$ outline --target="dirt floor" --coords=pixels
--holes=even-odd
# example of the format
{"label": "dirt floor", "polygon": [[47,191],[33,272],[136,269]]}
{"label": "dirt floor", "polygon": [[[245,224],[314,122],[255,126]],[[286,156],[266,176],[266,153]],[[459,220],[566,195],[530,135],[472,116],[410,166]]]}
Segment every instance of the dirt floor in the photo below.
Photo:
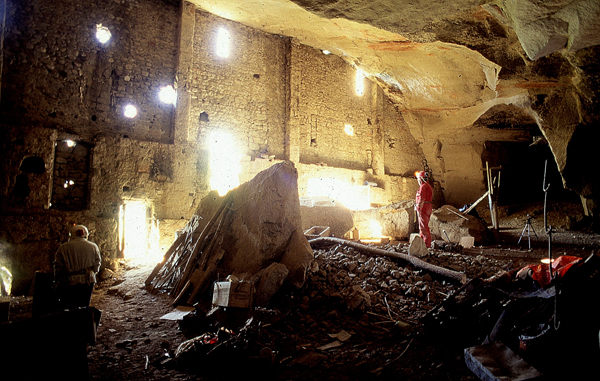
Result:
{"label": "dirt floor", "polygon": [[[272,299],[269,309],[255,310],[251,315],[241,311],[219,311],[230,320],[225,324],[190,314],[180,322],[160,318],[174,310],[171,297],[165,294],[149,294],[143,284],[154,266],[125,261],[113,278],[97,284],[91,304],[103,312],[95,345],[89,346],[88,355],[91,380],[227,380],[237,378],[284,380],[478,380],[465,364],[464,348],[481,344],[494,323],[481,318],[472,326],[441,327],[434,317],[444,318],[440,305],[460,291],[461,284],[421,270],[398,260],[364,255],[356,250],[335,246],[315,249],[316,264],[311,270],[306,287],[301,290],[282,292]],[[526,207],[505,207],[500,209],[500,229],[495,243],[465,249],[450,244],[434,250],[423,259],[440,266],[465,272],[469,278],[487,279],[505,271],[516,270],[548,256],[548,237],[543,228],[542,205]],[[549,209],[549,223],[553,226],[552,249],[554,257],[566,254],[585,258],[600,247],[600,235],[591,232],[582,215],[581,207],[575,204],[556,204]],[[526,237],[517,245],[528,215],[532,216],[531,250]],[[408,242],[392,242],[379,248],[403,253],[407,251]],[[181,344],[195,337],[195,344],[187,345],[192,349],[175,358]],[[368,292],[368,297],[356,291],[356,284]]]}

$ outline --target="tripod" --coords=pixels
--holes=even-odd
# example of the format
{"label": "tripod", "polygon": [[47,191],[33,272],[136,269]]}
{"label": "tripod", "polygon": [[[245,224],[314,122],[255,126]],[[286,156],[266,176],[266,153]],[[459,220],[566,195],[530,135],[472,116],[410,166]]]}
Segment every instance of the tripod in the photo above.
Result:
{"label": "tripod", "polygon": [[539,241],[539,239],[531,223],[531,220],[535,217],[533,217],[528,214],[527,213],[527,217],[525,226],[521,234],[517,244],[520,244],[521,240],[523,237],[526,231],[527,231],[528,245],[529,250],[531,250],[530,234],[530,230],[533,231],[534,235],[535,235],[537,240]]}

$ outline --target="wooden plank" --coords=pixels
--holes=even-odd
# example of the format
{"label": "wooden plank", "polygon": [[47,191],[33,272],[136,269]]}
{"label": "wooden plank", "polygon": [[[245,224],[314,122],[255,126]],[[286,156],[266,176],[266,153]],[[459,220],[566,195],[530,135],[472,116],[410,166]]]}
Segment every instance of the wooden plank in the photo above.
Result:
{"label": "wooden plank", "polygon": [[460,214],[459,213],[452,210],[448,208],[449,209],[445,209],[447,210],[464,219],[468,221],[468,218]]}
{"label": "wooden plank", "polygon": [[206,287],[209,283],[210,278],[213,274],[224,255],[225,251],[219,248],[214,256],[208,261],[206,270],[203,273],[203,277],[199,283],[195,286],[188,300],[188,304],[193,305],[198,294],[202,292]]}
{"label": "wooden plank", "polygon": [[485,192],[479,199],[463,212],[464,214],[468,214],[471,211],[484,199],[488,196],[489,192],[489,190]]}
{"label": "wooden plank", "polygon": [[196,242],[194,249],[185,266],[183,276],[179,280],[173,291],[176,295],[180,293],[180,285],[186,284],[187,281],[192,272],[196,267],[197,263],[196,259],[199,252],[201,253],[200,249],[205,247],[204,242],[205,239],[214,226],[217,219],[221,214],[226,206],[231,202],[233,192],[229,192],[224,198],[221,204],[204,228],[200,236]]}
{"label": "wooden plank", "polygon": [[145,281],[145,286],[150,287],[154,279],[158,274],[163,267],[171,260],[171,256],[180,249],[181,246],[185,247],[185,244],[193,231],[197,230],[199,225],[198,222],[199,216],[193,216],[183,229],[182,234],[179,235],[175,241],[170,247],[163,257],[163,261],[156,265],[152,272]]}

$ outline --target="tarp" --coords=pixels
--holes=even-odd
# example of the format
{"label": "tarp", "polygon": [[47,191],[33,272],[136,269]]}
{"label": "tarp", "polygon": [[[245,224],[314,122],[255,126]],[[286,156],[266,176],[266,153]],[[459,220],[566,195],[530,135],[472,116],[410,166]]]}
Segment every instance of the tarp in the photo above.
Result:
{"label": "tarp", "polygon": [[[539,264],[535,265],[533,264],[524,267],[521,271],[528,269],[532,270],[530,276],[544,288],[549,285],[552,281],[549,264]],[[571,256],[561,256],[552,261],[552,270],[556,277],[563,277],[566,272],[574,265],[583,260],[582,258]]]}

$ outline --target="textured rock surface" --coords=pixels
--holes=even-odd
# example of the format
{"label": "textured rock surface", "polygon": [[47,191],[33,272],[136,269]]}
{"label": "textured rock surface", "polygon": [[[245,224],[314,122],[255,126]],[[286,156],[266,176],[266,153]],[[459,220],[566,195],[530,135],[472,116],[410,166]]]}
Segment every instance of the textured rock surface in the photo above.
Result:
{"label": "textured rock surface", "polygon": [[353,217],[354,225],[360,232],[361,238],[373,237],[373,222],[381,229],[381,235],[389,237],[393,239],[407,239],[414,230],[414,224],[415,218],[414,203],[411,199],[407,201],[399,202],[379,208],[362,211],[353,212]]}
{"label": "textured rock surface", "polygon": [[455,243],[460,242],[461,237],[474,237],[475,242],[482,245],[488,241],[485,224],[479,219],[470,215],[461,214],[465,219],[454,213],[459,213],[458,210],[450,205],[444,205],[443,207],[434,211],[431,216],[430,223],[430,229],[433,236]]}
{"label": "textured rock surface", "polygon": [[[292,162],[282,162],[260,173],[252,180],[233,191],[233,199],[231,209],[231,220],[226,229],[222,247],[226,253],[218,269],[218,273],[240,275],[244,273],[254,274],[273,263],[283,261],[289,269],[288,279],[293,285],[300,286],[304,283],[306,270],[312,259],[312,251],[302,233],[299,208],[299,199],[297,191],[297,172]],[[295,231],[300,234],[295,238]]]}

